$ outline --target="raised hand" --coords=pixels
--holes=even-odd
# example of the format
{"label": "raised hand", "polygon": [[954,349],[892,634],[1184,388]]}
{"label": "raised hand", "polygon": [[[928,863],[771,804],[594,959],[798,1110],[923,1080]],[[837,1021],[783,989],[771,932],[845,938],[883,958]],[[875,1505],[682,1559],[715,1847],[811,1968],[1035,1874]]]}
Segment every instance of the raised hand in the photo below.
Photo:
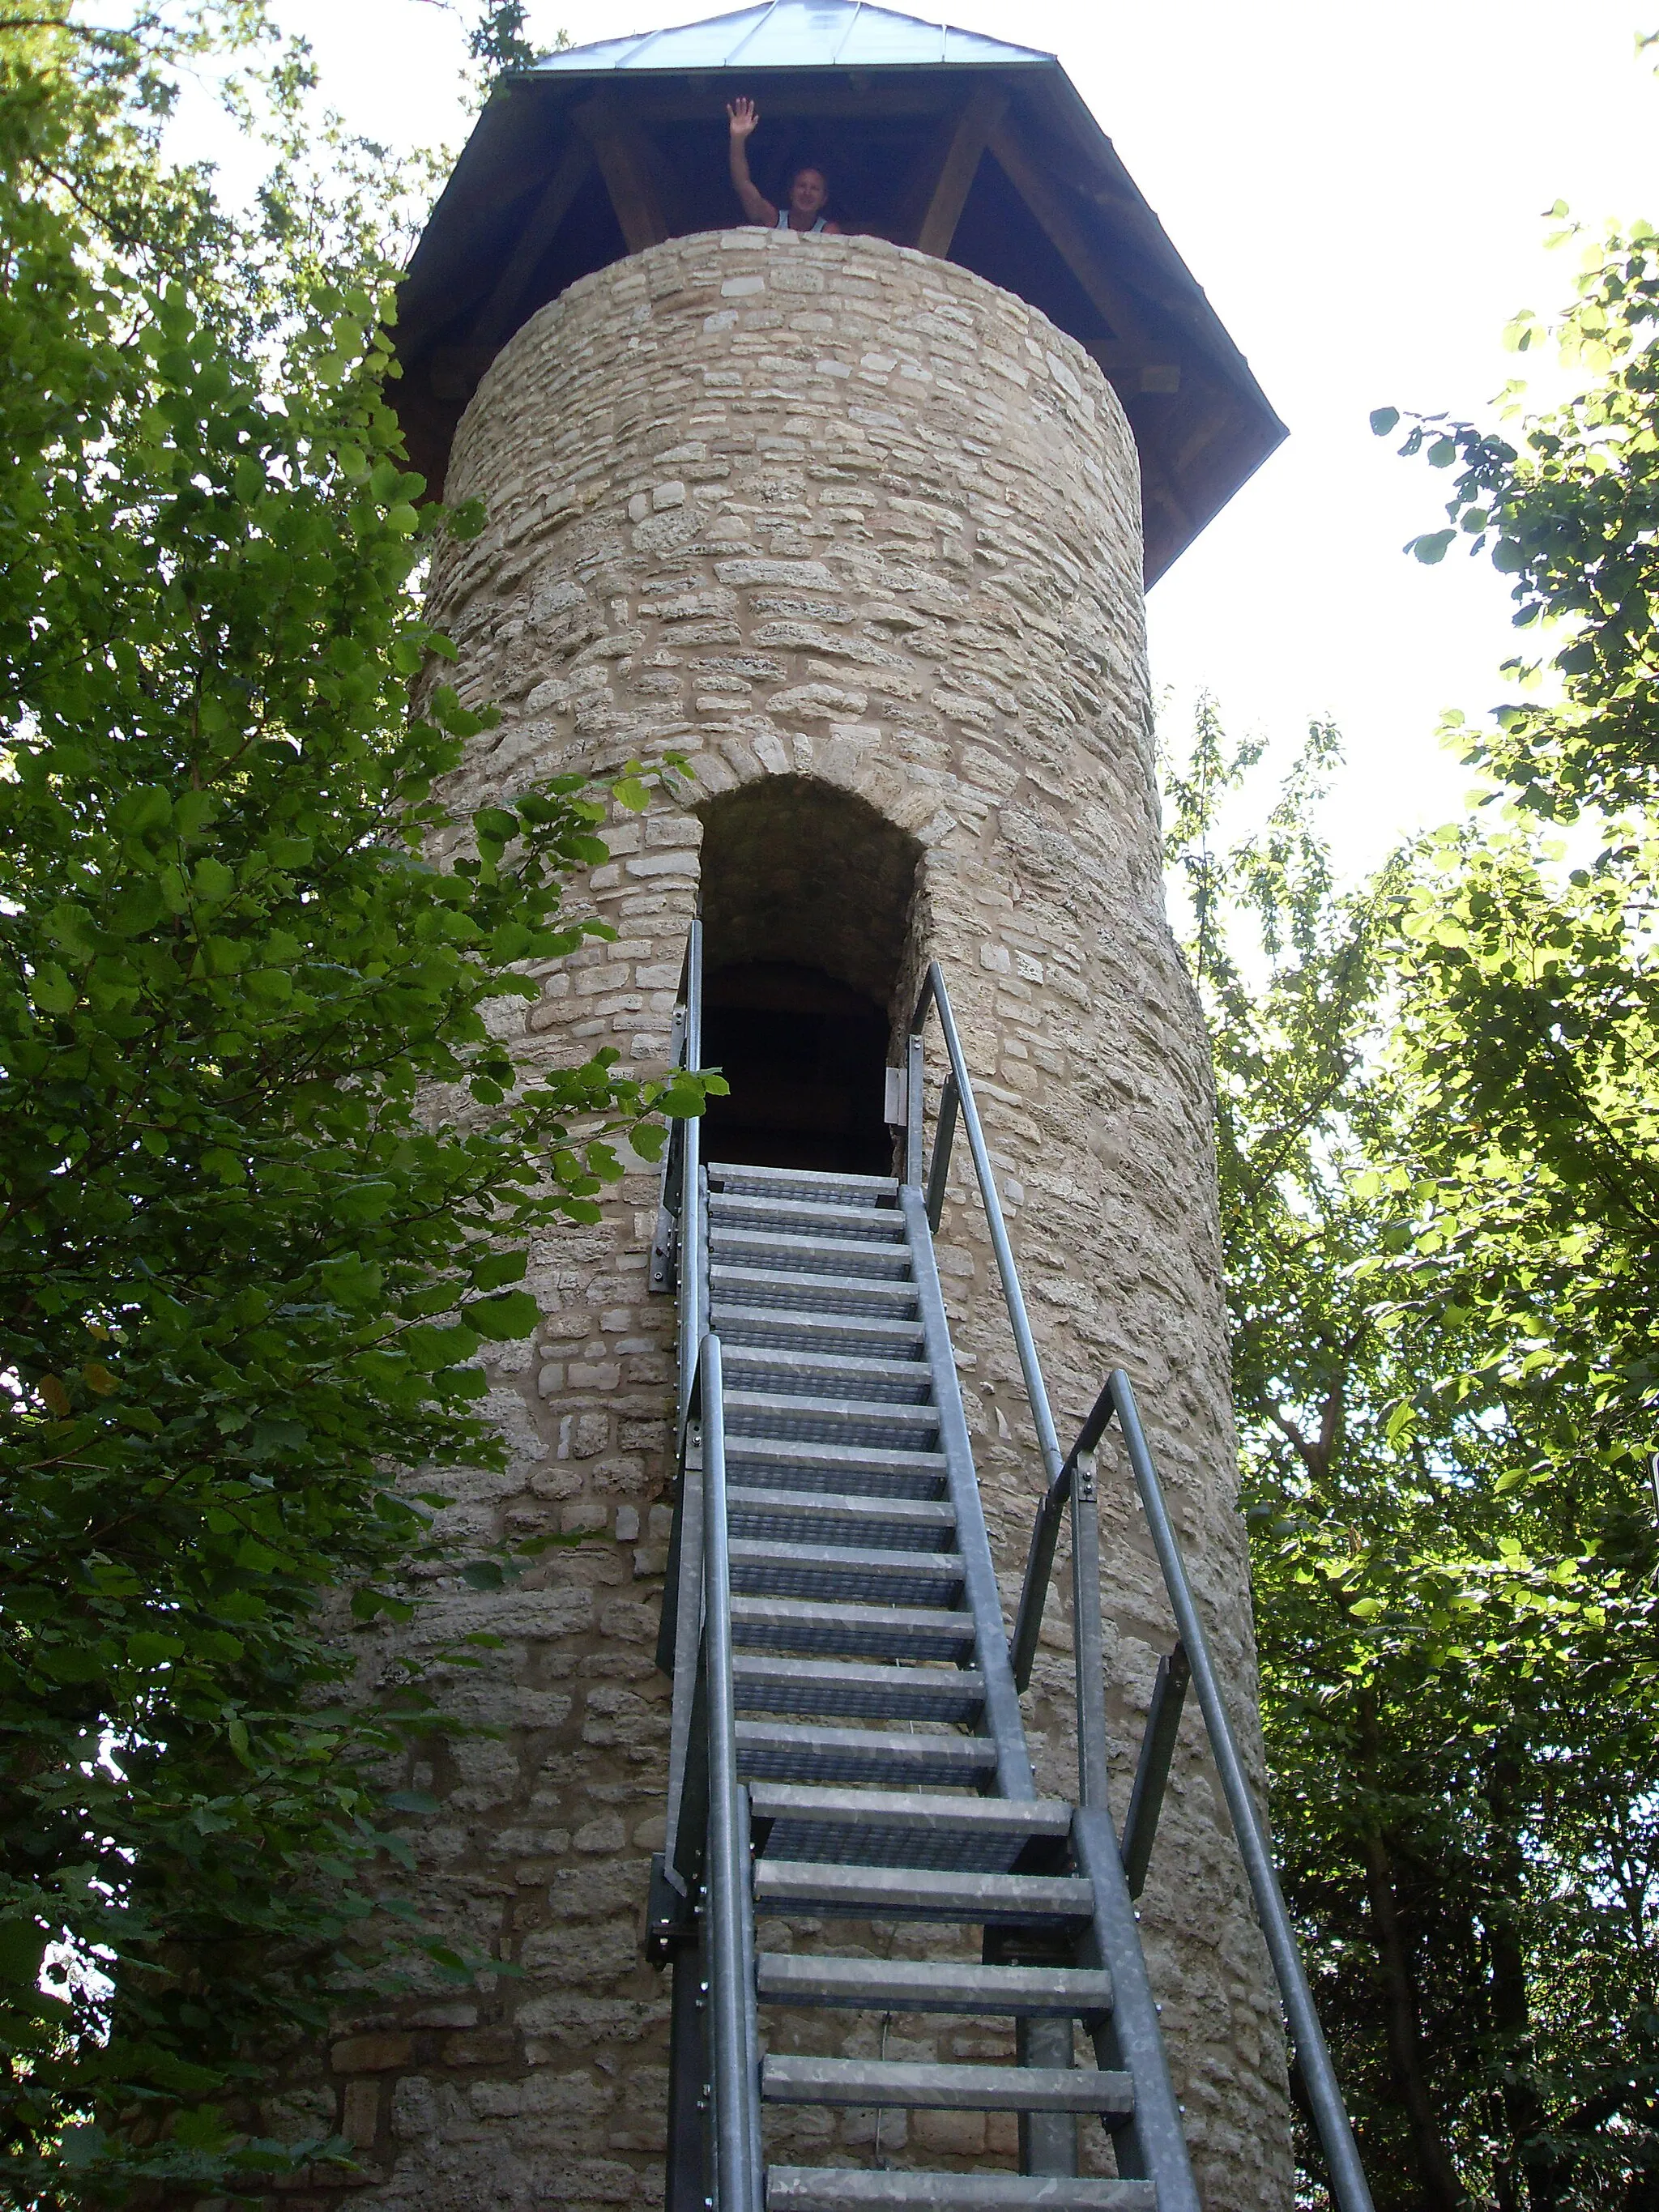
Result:
{"label": "raised hand", "polygon": [[746,140],[757,126],[759,117],[752,100],[746,97],[739,97],[727,106],[731,137],[736,140]]}

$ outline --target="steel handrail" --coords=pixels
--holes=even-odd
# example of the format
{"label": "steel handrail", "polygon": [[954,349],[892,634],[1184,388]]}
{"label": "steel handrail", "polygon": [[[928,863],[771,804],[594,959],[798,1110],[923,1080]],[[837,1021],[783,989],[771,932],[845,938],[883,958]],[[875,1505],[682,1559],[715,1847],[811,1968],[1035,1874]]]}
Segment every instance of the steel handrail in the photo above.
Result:
{"label": "steel handrail", "polygon": [[[1140,1425],[1128,1374],[1114,1370],[1067,1454],[1062,1456],[969,1075],[941,969],[931,963],[909,1024],[905,1182],[926,1188],[929,1225],[937,1228],[944,1199],[955,1118],[964,1127],[1048,1483],[1038,1506],[1010,1655],[1017,1686],[1028,1686],[1062,1514],[1068,1504],[1072,1511],[1080,1796],[1085,1805],[1105,1806],[1105,1746],[1093,1455],[1115,1413],[1146,1516],[1229,1812],[1301,2065],[1339,2212],[1373,2212],[1372,2201],[1274,1869],[1269,1837],[1252,1796],[1159,1480]],[[931,1164],[924,1144],[922,1037],[930,1008],[938,1012],[950,1063]]]}
{"label": "steel handrail", "polygon": [[[951,1066],[951,1085],[969,1144],[1040,1449],[1051,1482],[1059,1475],[1062,1463],[1060,1444],[1008,1236],[971,1079],[939,964],[931,962],[910,1025],[909,1140],[907,1181],[921,1185],[923,1180],[921,1139],[921,1041],[930,1006],[937,1012]],[[949,1126],[942,1112],[943,1157],[948,1169]],[[936,1157],[935,1171],[942,1197],[944,1176]]]}
{"label": "steel handrail", "polygon": [[1372,2200],[1275,1871],[1269,1837],[1250,1790],[1158,1474],[1142,1430],[1129,1376],[1120,1368],[1109,1376],[1107,1386],[1144,1509],[1205,1722],[1212,1753],[1296,2046],[1340,2212],[1372,2212]]}
{"label": "steel handrail", "polygon": [[[955,1124],[958,1115],[967,1138],[1037,1438],[1053,1496],[1065,1473],[1056,1431],[967,1062],[940,966],[930,963],[909,1028],[907,1181],[920,1185],[923,1180],[923,1039],[929,1008],[937,1012],[950,1063],[926,1188],[929,1226],[936,1231],[942,1209]],[[1078,1716],[1079,1799],[1082,1805],[1103,1810],[1108,1804],[1103,1636],[1099,1602],[1097,1509],[1092,1482],[1080,1486],[1067,1481],[1063,1494],[1072,1505],[1075,1691]],[[1017,1689],[1026,1686],[1016,1673]]]}

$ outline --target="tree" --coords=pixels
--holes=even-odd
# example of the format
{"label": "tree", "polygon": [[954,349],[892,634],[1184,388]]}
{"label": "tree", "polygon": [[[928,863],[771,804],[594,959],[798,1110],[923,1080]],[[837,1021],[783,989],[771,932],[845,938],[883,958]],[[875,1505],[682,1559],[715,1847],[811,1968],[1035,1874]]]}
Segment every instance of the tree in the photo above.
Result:
{"label": "tree", "polygon": [[[181,66],[205,58],[257,62],[267,28],[255,0],[92,32],[55,1],[0,27],[0,699],[7,757],[0,784],[0,2014],[7,2189],[29,2204],[122,2197],[141,2184],[233,2191],[285,2161],[344,2156],[343,2146],[250,2141],[237,2100],[275,2033],[319,2023],[337,1976],[384,1971],[383,1869],[411,1853],[379,1768],[428,1718],[416,1680],[370,1711],[343,1698],[343,1625],[411,1607],[403,1567],[434,1544],[420,1468],[490,1461],[501,1447],[475,1412],[479,1343],[529,1331],[525,1239],[544,1225],[594,1219],[620,1134],[649,1157],[668,1114],[700,1111],[702,1085],[626,1079],[605,1051],[580,1069],[528,1076],[491,1030],[493,1005],[538,995],[546,968],[601,926],[560,915],[562,878],[603,855],[605,812],[648,803],[637,763],[595,790],[556,777],[463,818],[443,799],[443,777],[482,721],[435,680],[410,718],[410,680],[449,650],[420,615],[419,571],[429,535],[477,519],[421,511],[385,398],[390,275],[369,161],[333,195],[297,159],[304,67],[282,54],[238,96],[270,100],[285,157],[249,224],[216,206],[206,178],[164,161],[157,138]],[[409,1939],[454,1975],[470,1968],[413,1927]],[[526,1566],[520,1558],[465,1563],[485,1583]]]}
{"label": "tree", "polygon": [[1219,1162],[1273,1810],[1287,1893],[1304,1930],[1316,1995],[1382,2207],[1659,2203],[1659,2021],[1653,1956],[1659,1731],[1648,1651],[1656,1541],[1638,1466],[1596,1426],[1596,1384],[1571,1359],[1547,1360],[1484,1286],[1527,1243],[1469,1248],[1455,1226],[1482,1175],[1449,1173],[1442,1146],[1445,1058],[1461,1048],[1448,1026],[1426,1061],[1418,1048],[1426,1008],[1415,963],[1424,916],[1443,915],[1465,880],[1435,868],[1444,842],[1403,857],[1355,893],[1340,896],[1313,819],[1336,740],[1317,726],[1260,831],[1228,842],[1221,817],[1260,748],[1231,750],[1206,708],[1187,767],[1171,775],[1171,858],[1188,892],[1191,964],[1209,1011],[1218,1066]]}
{"label": "tree", "polygon": [[1218,811],[1254,759],[1201,716],[1191,767],[1175,777],[1172,854],[1190,890],[1193,964],[1212,1014],[1220,1091],[1219,1150],[1275,1819],[1324,2014],[1383,2204],[1519,2208],[1659,2204],[1658,1714],[1655,1701],[1654,1304],[1659,1198],[1656,671],[1659,238],[1640,225],[1585,252],[1573,307],[1552,334],[1526,316],[1512,330],[1523,349],[1552,335],[1584,377],[1567,404],[1529,417],[1516,386],[1498,426],[1413,420],[1401,449],[1455,472],[1448,526],[1413,541],[1430,562],[1462,541],[1510,576],[1527,655],[1508,665],[1518,694],[1486,729],[1450,728],[1487,785],[1481,811],[1425,840],[1351,896],[1337,897],[1311,816],[1329,732],[1315,738],[1262,832],[1225,846]]}

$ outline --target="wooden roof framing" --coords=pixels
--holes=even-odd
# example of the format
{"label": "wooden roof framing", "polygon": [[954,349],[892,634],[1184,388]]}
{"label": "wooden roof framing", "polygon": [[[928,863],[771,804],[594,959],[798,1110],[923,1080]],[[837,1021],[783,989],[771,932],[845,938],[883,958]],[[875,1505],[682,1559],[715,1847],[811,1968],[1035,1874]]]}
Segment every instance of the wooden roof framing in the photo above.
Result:
{"label": "wooden roof framing", "polygon": [[[737,217],[725,171],[725,102],[739,91],[756,98],[778,164],[828,155],[855,227],[961,263],[1031,301],[1085,344],[1123,399],[1141,453],[1148,582],[1164,571],[1285,434],[1249,368],[1054,58],[840,0],[777,0],[728,18],[560,54],[504,83],[484,111],[419,244],[402,288],[397,341],[404,374],[394,392],[415,464],[440,490],[455,423],[489,359],[531,313],[580,275],[669,236],[723,227]],[[888,58],[854,69],[833,64],[838,23]],[[803,58],[743,65],[763,32],[774,53],[801,48]],[[792,5],[817,43],[805,46],[787,13]],[[732,57],[678,66],[677,53]]]}

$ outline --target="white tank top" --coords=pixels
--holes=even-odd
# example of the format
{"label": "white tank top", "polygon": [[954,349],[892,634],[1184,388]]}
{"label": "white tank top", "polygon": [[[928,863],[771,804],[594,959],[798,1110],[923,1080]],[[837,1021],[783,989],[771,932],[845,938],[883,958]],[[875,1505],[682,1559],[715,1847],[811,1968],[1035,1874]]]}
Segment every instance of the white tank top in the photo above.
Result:
{"label": "white tank top", "polygon": [[[791,229],[787,210],[780,210],[775,228],[781,231]],[[821,215],[811,226],[806,234],[814,234],[824,232],[826,228],[826,219]]]}

